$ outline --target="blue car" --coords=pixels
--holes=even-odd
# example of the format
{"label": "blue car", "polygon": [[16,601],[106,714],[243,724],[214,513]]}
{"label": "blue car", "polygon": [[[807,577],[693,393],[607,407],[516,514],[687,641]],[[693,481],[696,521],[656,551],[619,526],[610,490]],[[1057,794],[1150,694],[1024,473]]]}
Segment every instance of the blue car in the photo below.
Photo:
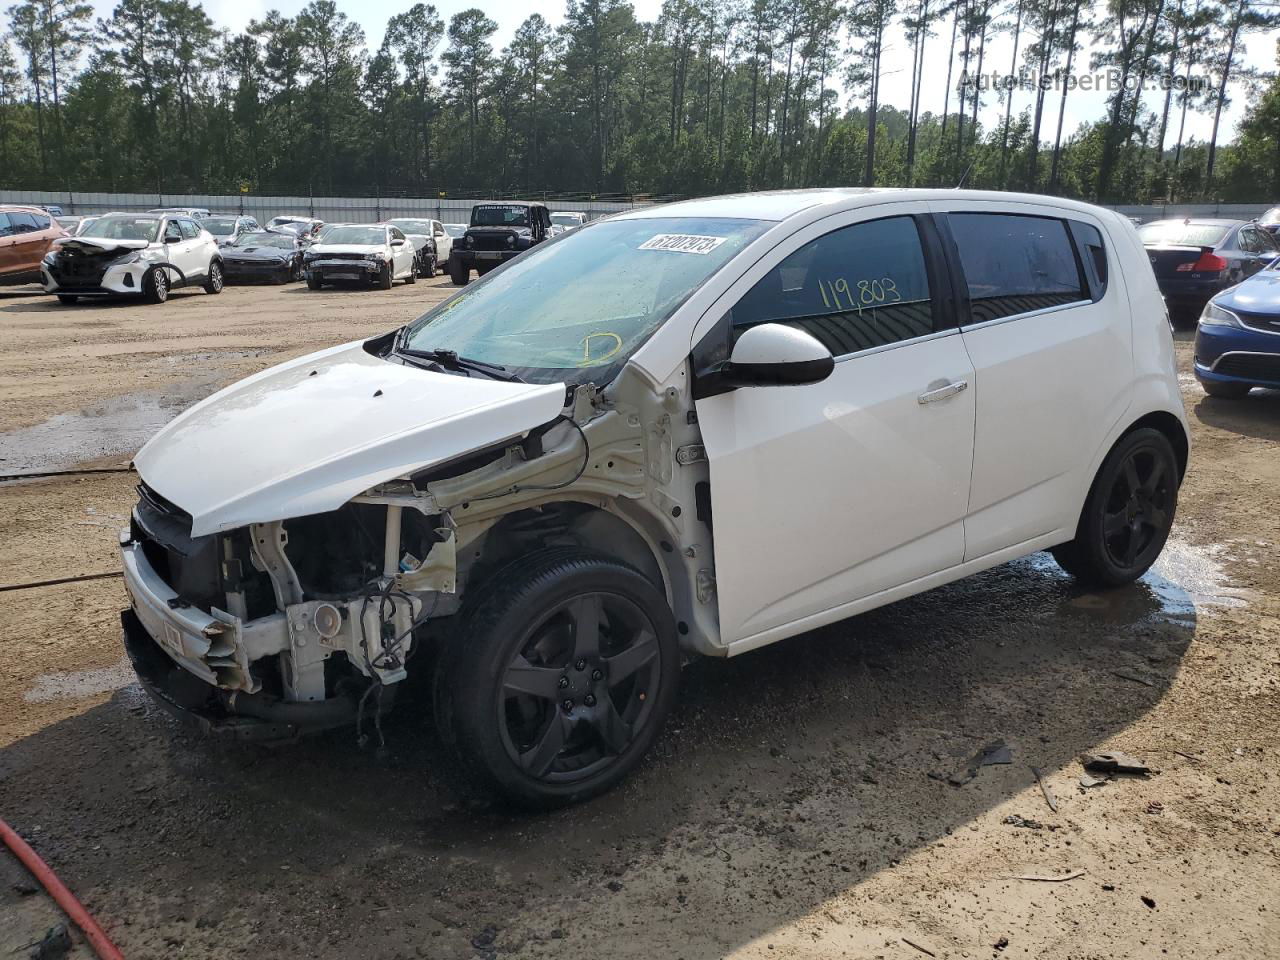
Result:
{"label": "blue car", "polygon": [[1200,317],[1195,342],[1195,375],[1209,395],[1219,397],[1243,397],[1254,387],[1280,388],[1280,260],[1276,260],[1263,270],[1241,283],[1219,294],[1209,301]]}

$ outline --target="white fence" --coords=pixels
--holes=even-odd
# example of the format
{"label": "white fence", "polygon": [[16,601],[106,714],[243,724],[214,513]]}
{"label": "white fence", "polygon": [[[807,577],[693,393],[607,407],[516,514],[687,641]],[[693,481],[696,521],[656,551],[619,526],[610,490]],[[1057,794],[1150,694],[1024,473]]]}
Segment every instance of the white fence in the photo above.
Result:
{"label": "white fence", "polygon": [[[474,199],[426,198],[374,198],[237,195],[197,195],[141,194],[0,190],[0,202],[60,206],[66,215],[89,215],[115,211],[138,211],[161,207],[191,207],[206,208],[216,213],[249,215],[262,222],[281,215],[312,216],[328,222],[371,222],[398,217],[419,217],[439,219],[444,222],[468,222],[472,205],[486,201]],[[634,202],[562,200],[549,199],[545,201],[552,210],[583,212],[590,219],[633,208]],[[541,200],[541,196],[534,194],[524,199]]]}
{"label": "white fence", "polygon": [[[189,195],[94,193],[0,190],[0,203],[58,204],[66,215],[97,214],[116,210],[137,211],[160,207],[202,207],[218,213],[243,213],[264,222],[277,215],[311,216],[330,222],[370,222],[397,217],[428,217],[447,222],[468,222],[471,207],[483,200],[440,198],[374,198],[235,195]],[[1117,205],[1112,209],[1145,222],[1162,218],[1205,217],[1250,220],[1260,216],[1271,204],[1261,203],[1249,204],[1201,204]],[[591,219],[632,208],[642,201],[564,200],[550,199],[545,201],[552,210],[583,212]],[[534,194],[524,199],[538,200],[540,195]]]}

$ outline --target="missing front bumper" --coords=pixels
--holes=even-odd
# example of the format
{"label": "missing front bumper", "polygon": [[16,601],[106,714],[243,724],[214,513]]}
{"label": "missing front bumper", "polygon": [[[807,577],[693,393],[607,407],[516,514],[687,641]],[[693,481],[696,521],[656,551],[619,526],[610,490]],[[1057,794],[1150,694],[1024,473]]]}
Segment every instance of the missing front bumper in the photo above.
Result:
{"label": "missing front bumper", "polygon": [[[304,735],[351,725],[357,719],[358,703],[352,696],[341,696],[322,701],[306,703],[287,702],[262,694],[231,693],[209,685],[179,665],[154,641],[131,608],[121,613],[124,648],[140,682],[158,705],[185,725],[206,735],[224,739],[266,742],[290,741]],[[383,710],[389,709],[395,695],[395,687],[386,688],[382,701]]]}

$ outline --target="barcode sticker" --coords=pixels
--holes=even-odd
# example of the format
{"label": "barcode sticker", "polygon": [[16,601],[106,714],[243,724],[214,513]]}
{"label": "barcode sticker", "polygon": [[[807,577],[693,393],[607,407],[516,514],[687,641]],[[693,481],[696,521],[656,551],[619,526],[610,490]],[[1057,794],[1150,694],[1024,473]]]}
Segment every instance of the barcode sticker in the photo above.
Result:
{"label": "barcode sticker", "polygon": [[726,238],[722,237],[675,234],[661,234],[653,237],[641,244],[638,249],[645,250],[657,250],[704,255],[708,254],[724,242]]}

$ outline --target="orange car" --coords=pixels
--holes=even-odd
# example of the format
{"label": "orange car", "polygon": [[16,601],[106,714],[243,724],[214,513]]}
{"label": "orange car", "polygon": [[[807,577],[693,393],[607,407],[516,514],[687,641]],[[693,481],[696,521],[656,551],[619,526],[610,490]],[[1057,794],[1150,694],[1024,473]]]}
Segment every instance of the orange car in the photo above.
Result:
{"label": "orange car", "polygon": [[0,286],[41,281],[40,264],[54,240],[68,235],[51,215],[37,207],[21,205],[0,205]]}

